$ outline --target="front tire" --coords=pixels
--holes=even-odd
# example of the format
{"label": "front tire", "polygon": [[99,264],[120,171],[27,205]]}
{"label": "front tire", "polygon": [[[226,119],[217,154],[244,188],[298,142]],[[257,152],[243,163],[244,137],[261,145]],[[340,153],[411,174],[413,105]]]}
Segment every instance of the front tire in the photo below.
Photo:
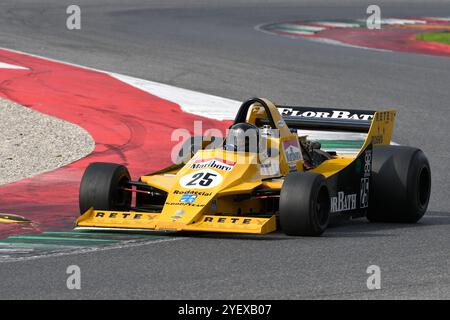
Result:
{"label": "front tire", "polygon": [[394,146],[389,145],[374,147],[372,168],[373,186],[367,218],[372,222],[386,222],[415,223],[421,219],[427,210],[430,195],[431,185],[431,173],[429,163],[425,155],[420,149],[404,146]]}
{"label": "front tire", "polygon": [[282,231],[288,235],[297,236],[320,236],[328,226],[330,209],[330,198],[326,180],[324,176],[320,174],[311,172],[296,172],[288,175],[285,179],[280,195],[280,213],[279,220]]}
{"label": "front tire", "polygon": [[130,175],[126,167],[122,165],[111,163],[96,162],[89,165],[85,171],[80,184],[79,199],[80,213],[82,214],[92,207],[97,210],[116,211],[121,211],[130,210],[132,193],[121,189],[127,185],[130,180]]}

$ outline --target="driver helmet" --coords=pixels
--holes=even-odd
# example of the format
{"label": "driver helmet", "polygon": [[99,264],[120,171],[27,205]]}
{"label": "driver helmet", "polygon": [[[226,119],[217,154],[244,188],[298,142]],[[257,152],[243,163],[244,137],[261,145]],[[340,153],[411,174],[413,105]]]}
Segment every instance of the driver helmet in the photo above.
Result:
{"label": "driver helmet", "polygon": [[247,123],[238,123],[233,125],[229,129],[228,134],[226,140],[225,149],[231,151],[258,152],[259,136],[259,129],[255,125]]}

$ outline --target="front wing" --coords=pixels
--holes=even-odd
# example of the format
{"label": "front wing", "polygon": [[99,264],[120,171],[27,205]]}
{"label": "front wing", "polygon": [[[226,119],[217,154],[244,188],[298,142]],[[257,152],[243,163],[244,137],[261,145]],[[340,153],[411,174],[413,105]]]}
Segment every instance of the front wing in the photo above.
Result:
{"label": "front wing", "polygon": [[128,230],[134,230],[139,231],[143,230],[164,231],[187,231],[210,232],[240,233],[253,234],[265,234],[276,230],[276,219],[274,215],[269,218],[258,217],[236,216],[205,215],[197,222],[189,224],[185,224],[177,221],[177,219],[167,220],[162,220],[159,213],[128,212],[118,211],[107,211],[95,210],[91,208],[76,220],[76,229],[103,230],[101,229]]}

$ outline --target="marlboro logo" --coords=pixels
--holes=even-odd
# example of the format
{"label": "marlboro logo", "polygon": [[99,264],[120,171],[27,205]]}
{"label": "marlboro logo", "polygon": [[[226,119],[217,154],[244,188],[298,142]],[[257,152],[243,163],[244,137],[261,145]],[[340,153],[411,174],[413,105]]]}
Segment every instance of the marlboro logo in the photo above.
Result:
{"label": "marlboro logo", "polygon": [[286,141],[283,143],[286,159],[289,162],[293,162],[297,161],[302,160],[302,156],[298,140],[294,139],[295,140]]}
{"label": "marlboro logo", "polygon": [[193,159],[192,163],[190,167],[191,169],[195,169],[212,168],[225,171],[231,171],[235,165],[237,163],[217,158],[211,158],[207,159]]}

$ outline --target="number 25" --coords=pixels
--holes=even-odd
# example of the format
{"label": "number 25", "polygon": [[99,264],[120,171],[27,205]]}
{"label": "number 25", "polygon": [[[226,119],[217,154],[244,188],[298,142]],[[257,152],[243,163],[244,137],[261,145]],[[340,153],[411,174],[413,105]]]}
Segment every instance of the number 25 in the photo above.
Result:
{"label": "number 25", "polygon": [[[193,186],[197,185],[197,181],[200,186],[209,186],[213,181],[213,177],[218,176],[215,174],[209,173],[205,173],[199,172],[201,173],[197,173],[192,176],[193,179],[186,184],[189,186]],[[197,180],[202,179],[199,181]]]}

